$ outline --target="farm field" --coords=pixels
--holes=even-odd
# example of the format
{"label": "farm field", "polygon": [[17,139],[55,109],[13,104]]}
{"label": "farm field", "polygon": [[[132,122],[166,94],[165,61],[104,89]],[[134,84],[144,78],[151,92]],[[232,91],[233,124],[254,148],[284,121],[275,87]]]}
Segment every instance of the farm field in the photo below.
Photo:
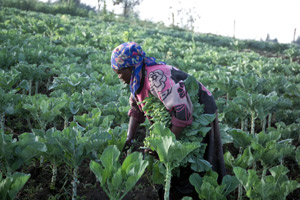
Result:
{"label": "farm field", "polygon": [[[158,199],[157,190],[160,184],[164,183],[164,164],[148,155],[143,155],[139,149],[143,145],[143,139],[150,134],[146,124],[138,130],[138,136],[132,148],[126,153],[122,151],[126,139],[130,90],[117,77],[110,66],[111,51],[122,42],[133,41],[139,43],[147,54],[185,71],[207,86],[216,99],[224,149],[224,156],[228,177],[221,185],[217,184],[215,174],[210,171],[210,166],[198,157],[193,160],[194,166],[205,176],[199,181],[196,189],[201,199],[284,199],[295,200],[300,198],[300,47],[296,45],[236,40],[231,38],[209,35],[202,35],[178,29],[165,28],[160,25],[136,21],[130,23],[116,18],[101,18],[97,16],[86,18],[63,15],[53,15],[8,8],[1,8],[0,13],[0,190],[0,200],[15,199],[21,200],[38,199],[150,199]],[[202,117],[200,124],[204,125],[207,118]],[[195,137],[198,133],[190,133],[190,137]]]}

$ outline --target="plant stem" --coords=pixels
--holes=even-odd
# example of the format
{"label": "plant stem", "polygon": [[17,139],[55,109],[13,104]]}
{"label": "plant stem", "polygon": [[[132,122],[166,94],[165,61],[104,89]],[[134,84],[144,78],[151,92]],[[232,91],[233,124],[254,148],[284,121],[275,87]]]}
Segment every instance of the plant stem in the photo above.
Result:
{"label": "plant stem", "polygon": [[4,134],[5,122],[5,112],[2,112],[0,118],[0,127],[3,131],[3,135]]}
{"label": "plant stem", "polygon": [[229,99],[229,93],[227,93],[226,96],[226,105],[228,105]]}
{"label": "plant stem", "polygon": [[49,77],[47,81],[46,86],[46,87],[48,91],[51,83],[51,78]]}
{"label": "plant stem", "polygon": [[245,125],[244,120],[241,120],[241,129],[243,132]]}
{"label": "plant stem", "polygon": [[268,116],[268,128],[272,127],[271,126],[272,118],[272,114],[271,112]]}
{"label": "plant stem", "polygon": [[43,166],[44,158],[41,154],[40,159],[40,167],[42,167]]}
{"label": "plant stem", "polygon": [[55,160],[52,165],[52,175],[50,187],[51,190],[55,190],[55,186],[57,174],[57,166]]}
{"label": "plant stem", "polygon": [[31,131],[33,129],[29,118],[26,118],[28,125]]}
{"label": "plant stem", "polygon": [[262,126],[262,131],[265,132],[266,132],[266,125],[267,121],[265,117],[261,122]]}
{"label": "plant stem", "polygon": [[[237,200],[242,200],[242,196],[243,192],[242,184],[240,183],[238,186],[238,195]],[[242,149],[240,146],[239,150],[239,154],[242,155]]]}
{"label": "plant stem", "polygon": [[77,192],[78,175],[78,166],[76,166],[73,170],[73,176],[72,187],[73,185],[72,189],[73,193],[72,191],[72,200],[76,200]]}
{"label": "plant stem", "polygon": [[262,176],[263,181],[266,175],[267,169],[267,168],[264,167],[263,169]]}
{"label": "plant stem", "polygon": [[35,94],[38,94],[39,81],[35,81]]}
{"label": "plant stem", "polygon": [[66,129],[68,125],[69,121],[67,116],[65,116],[64,119],[64,128]]}
{"label": "plant stem", "polygon": [[170,187],[172,174],[171,173],[172,170],[169,163],[166,163],[166,172],[165,183],[165,187],[164,200],[169,200],[169,197]]}
{"label": "plant stem", "polygon": [[248,130],[248,118],[245,119],[244,129],[247,133]]}
{"label": "plant stem", "polygon": [[237,200],[242,200],[242,195],[243,191],[242,184],[239,184],[238,187],[238,195]]}
{"label": "plant stem", "polygon": [[29,96],[31,96],[32,92],[32,80],[30,78],[29,83]]}
{"label": "plant stem", "polygon": [[255,132],[255,111],[251,111],[251,134],[254,134]]}

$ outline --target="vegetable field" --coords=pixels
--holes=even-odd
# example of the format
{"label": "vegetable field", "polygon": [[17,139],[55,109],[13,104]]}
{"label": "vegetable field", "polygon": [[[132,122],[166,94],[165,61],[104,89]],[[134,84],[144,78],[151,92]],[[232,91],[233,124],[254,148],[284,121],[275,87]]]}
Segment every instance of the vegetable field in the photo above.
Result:
{"label": "vegetable field", "polygon": [[[89,18],[75,17],[67,15],[51,15],[8,8],[1,8],[0,13],[0,186],[0,200],[15,199],[27,200],[34,199],[158,199],[156,188],[169,178],[170,171],[178,167],[179,152],[183,152],[180,159],[191,163],[203,176],[193,175],[190,179],[201,199],[238,199],[269,200],[300,199],[300,47],[295,45],[284,45],[262,42],[242,41],[210,35],[201,35],[177,29],[169,29],[160,25],[136,21],[130,23],[117,18],[101,18],[95,15]],[[145,124],[138,131],[138,137],[126,156],[122,151],[126,139],[129,104],[129,87],[120,82],[110,66],[111,51],[120,44],[128,41],[134,41],[140,44],[147,54],[185,71],[207,86],[216,99],[224,148],[224,157],[228,176],[218,186],[216,173],[212,172],[210,164],[197,156],[195,152],[203,152],[204,147],[198,143],[177,141],[166,128],[158,125],[148,129],[149,124]],[[138,146],[143,146],[144,136],[151,147],[159,152],[160,161],[141,153]],[[199,131],[186,133],[190,137],[201,138],[208,130],[204,128]],[[209,116],[203,116],[199,122],[203,126],[209,124]]]}

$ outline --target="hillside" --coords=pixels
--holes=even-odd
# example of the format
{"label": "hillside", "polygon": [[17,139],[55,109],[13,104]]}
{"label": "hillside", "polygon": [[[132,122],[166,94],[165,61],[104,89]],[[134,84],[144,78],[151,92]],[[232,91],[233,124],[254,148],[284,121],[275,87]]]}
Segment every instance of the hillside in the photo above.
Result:
{"label": "hillside", "polygon": [[[206,86],[213,94],[217,102],[223,142],[227,172],[239,180],[240,187],[226,196],[227,199],[237,199],[238,194],[244,199],[299,199],[300,189],[300,146],[300,47],[296,45],[241,40],[206,34],[198,34],[178,29],[172,29],[148,22],[134,21],[130,23],[115,17],[108,18],[96,16],[85,18],[66,15],[52,15],[9,8],[0,8],[0,102],[1,130],[0,150],[1,170],[0,185],[0,193],[4,199],[9,191],[13,191],[7,196],[15,194],[15,199],[72,199],[108,199],[102,188],[89,167],[90,160],[98,161],[107,146],[114,145],[121,151],[126,140],[129,90],[117,77],[110,66],[111,51],[122,42],[134,41],[140,44],[147,55],[175,66],[192,75]],[[149,167],[138,183],[125,197],[125,199],[157,199],[155,179],[159,176],[154,176]],[[148,133],[144,128],[140,128],[140,136],[136,142],[136,146],[143,145],[142,140]],[[125,154],[121,153],[120,161],[124,159]],[[11,184],[18,179],[19,185]]]}

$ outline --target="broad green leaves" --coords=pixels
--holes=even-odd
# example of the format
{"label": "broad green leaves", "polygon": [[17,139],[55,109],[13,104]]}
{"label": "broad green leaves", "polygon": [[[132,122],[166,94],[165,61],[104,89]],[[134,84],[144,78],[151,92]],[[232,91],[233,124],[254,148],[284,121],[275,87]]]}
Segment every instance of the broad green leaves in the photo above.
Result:
{"label": "broad green leaves", "polygon": [[300,185],[297,181],[289,180],[287,176],[288,170],[286,167],[280,165],[270,168],[269,171],[271,175],[264,176],[260,178],[255,170],[248,170],[248,171],[244,169],[236,166],[233,170],[237,178],[246,190],[246,196],[251,199],[262,199],[269,200],[273,199],[277,200],[286,199],[287,195],[294,190],[300,187]]}
{"label": "broad green leaves", "polygon": [[189,179],[191,184],[194,186],[198,194],[200,199],[213,200],[224,200],[228,199],[226,197],[228,194],[236,189],[239,183],[236,177],[228,175],[224,176],[221,184],[220,186],[217,182],[217,178],[218,176],[216,172],[210,171],[204,177],[200,177],[200,175],[195,173],[191,175]]}
{"label": "broad green leaves", "polygon": [[57,116],[61,115],[61,109],[65,106],[65,102],[61,99],[55,98],[49,98],[44,95],[42,95],[38,94],[38,95],[28,97],[28,103],[24,104],[23,108],[29,111],[33,118],[39,125],[41,129],[45,131],[47,126],[49,123],[54,121]]}
{"label": "broad green leaves", "polygon": [[22,188],[28,180],[30,178],[30,174],[27,174],[16,172],[11,175],[6,176],[6,178],[3,178],[3,174],[1,172],[0,175],[0,200],[14,200],[17,194]]}
{"label": "broad green leaves", "polygon": [[100,157],[100,163],[93,161],[90,162],[90,168],[96,176],[100,182],[101,186],[106,193],[110,199],[115,200],[123,199],[126,194],[131,190],[143,174],[145,170],[148,165],[148,162],[143,160],[141,153],[136,152],[129,154],[125,159],[121,165],[119,161],[120,152],[117,147],[112,145],[107,147],[104,151]]}
{"label": "broad green leaves", "polygon": [[146,139],[149,144],[149,147],[158,153],[161,162],[166,163],[170,163],[172,167],[173,168],[179,166],[180,162],[191,152],[196,149],[200,147],[200,144],[197,142],[189,142],[183,143],[179,141],[177,141],[174,134],[167,128],[161,124],[157,123],[156,123],[150,134],[150,135],[151,136]]}
{"label": "broad green leaves", "polygon": [[0,159],[2,164],[0,165],[1,171],[4,175],[8,175],[14,172],[22,166],[30,164],[31,159],[35,157],[39,157],[43,152],[47,151],[46,145],[40,141],[34,134],[30,133],[24,133],[20,136],[18,141],[12,138],[12,135],[5,135],[1,129],[0,131]]}
{"label": "broad green leaves", "polygon": [[289,140],[281,140],[281,136],[280,132],[274,131],[268,132],[270,133],[261,132],[255,135],[251,135],[243,131],[233,130],[228,133],[233,137],[235,147],[243,149],[243,152],[240,153],[235,160],[230,153],[226,152],[224,156],[227,165],[235,166],[239,166],[245,168],[255,165],[256,162],[260,161],[264,168],[268,168],[275,165],[279,162],[282,162],[284,157],[293,155],[295,148],[293,145],[291,145]]}
{"label": "broad green leaves", "polygon": [[169,200],[169,195],[170,183],[172,175],[172,170],[177,167],[179,167],[183,159],[190,153],[201,146],[199,142],[181,142],[175,139],[175,135],[171,132],[169,128],[166,128],[163,124],[159,123],[155,123],[153,128],[150,133],[150,137],[146,137],[146,141],[152,150],[157,152],[159,157],[160,162],[164,165],[166,169],[165,174],[165,187],[164,185],[165,191],[164,198]]}

